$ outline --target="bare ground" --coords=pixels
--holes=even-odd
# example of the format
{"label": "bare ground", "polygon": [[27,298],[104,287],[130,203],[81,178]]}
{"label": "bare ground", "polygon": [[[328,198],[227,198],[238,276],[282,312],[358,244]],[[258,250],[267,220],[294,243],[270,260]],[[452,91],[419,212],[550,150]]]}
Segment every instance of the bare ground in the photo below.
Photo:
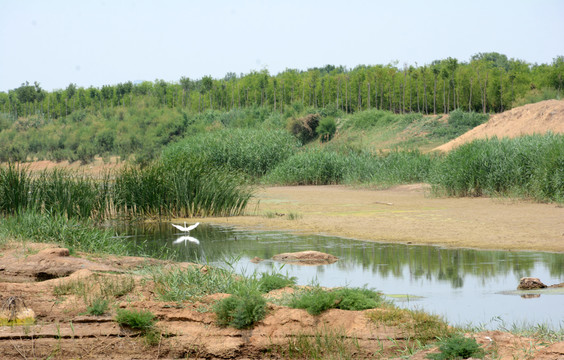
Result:
{"label": "bare ground", "polygon": [[[10,282],[0,278],[0,291],[2,304],[9,297],[16,296],[36,313],[36,324],[23,326],[0,326],[0,359],[154,359],[236,359],[289,358],[291,351],[304,351],[305,341],[315,344],[315,339],[332,339],[341,345],[319,355],[324,358],[340,355],[334,351],[343,351],[353,358],[397,358],[409,354],[409,348],[414,344],[408,340],[415,334],[404,327],[383,324],[369,319],[370,313],[388,311],[384,309],[360,311],[330,310],[318,316],[313,316],[302,310],[268,304],[268,315],[252,329],[240,330],[216,326],[214,313],[207,310],[214,302],[227,294],[214,294],[197,302],[169,303],[156,300],[152,280],[134,276],[134,289],[116,300],[116,307],[150,311],[158,317],[157,327],[160,333],[155,344],[149,345],[139,332],[119,326],[114,320],[115,308],[102,316],[85,315],[86,303],[82,297],[74,295],[55,295],[55,287],[72,281],[99,282],[106,278],[133,277],[123,271],[159,261],[139,258],[93,257],[69,257],[60,249],[49,249],[47,244],[13,243],[3,248],[0,263],[1,273],[10,273]],[[564,342],[548,345],[536,340],[496,331],[471,334],[488,351],[487,359],[533,359],[561,359],[564,355]],[[60,263],[75,271],[68,276],[36,282],[34,276],[45,270],[40,266],[48,262],[54,269]],[[422,359],[437,348],[416,349],[410,358]],[[27,270],[21,270],[18,264],[28,264]],[[190,266],[188,263],[168,266]],[[295,358],[308,358],[298,354]]]}

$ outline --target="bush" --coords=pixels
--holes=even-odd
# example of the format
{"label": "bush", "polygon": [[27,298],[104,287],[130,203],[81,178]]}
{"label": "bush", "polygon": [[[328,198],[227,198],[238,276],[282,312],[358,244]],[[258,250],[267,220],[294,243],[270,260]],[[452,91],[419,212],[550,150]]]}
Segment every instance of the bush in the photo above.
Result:
{"label": "bush", "polygon": [[335,120],[332,118],[325,118],[320,121],[319,125],[316,130],[316,131],[320,138],[322,142],[326,142],[330,141],[333,137],[335,133],[337,128]]}
{"label": "bush", "polygon": [[222,300],[215,304],[214,309],[217,319],[217,323],[222,326],[231,326],[240,329],[248,328],[265,317],[266,313],[266,301],[258,291],[248,289],[245,291],[241,291]]}
{"label": "bush", "polygon": [[476,341],[474,338],[467,338],[460,335],[455,335],[444,340],[439,347],[440,352],[442,353],[428,354],[426,358],[437,360],[459,359],[478,358],[484,358],[484,351]]}
{"label": "bush", "polygon": [[297,138],[304,144],[316,138],[317,135],[316,130],[320,122],[321,116],[318,114],[310,114],[306,116],[301,118],[293,118],[289,119],[287,125],[288,131],[294,135]]}
{"label": "bush", "polygon": [[490,115],[484,114],[473,112],[465,112],[458,109],[450,112],[448,122],[449,125],[456,128],[462,128],[464,132],[473,128],[487,121]]}

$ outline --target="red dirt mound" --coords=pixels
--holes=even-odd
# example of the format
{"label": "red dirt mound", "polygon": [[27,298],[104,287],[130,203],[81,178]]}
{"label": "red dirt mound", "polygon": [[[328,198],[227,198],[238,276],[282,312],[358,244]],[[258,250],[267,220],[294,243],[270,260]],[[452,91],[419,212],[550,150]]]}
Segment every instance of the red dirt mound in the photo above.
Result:
{"label": "red dirt mound", "polygon": [[543,134],[549,131],[556,133],[564,133],[564,100],[548,100],[540,102],[526,105],[498,114],[492,116],[489,121],[469,131],[455,139],[432,150],[437,150],[447,152],[461,145],[476,139],[496,137],[500,138],[507,137],[512,138],[524,135],[537,134]]}

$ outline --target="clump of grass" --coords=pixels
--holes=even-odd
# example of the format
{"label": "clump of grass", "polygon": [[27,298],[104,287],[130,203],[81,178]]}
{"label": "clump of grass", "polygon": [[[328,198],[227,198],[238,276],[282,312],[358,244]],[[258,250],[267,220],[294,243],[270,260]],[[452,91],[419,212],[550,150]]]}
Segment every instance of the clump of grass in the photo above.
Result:
{"label": "clump of grass", "polygon": [[451,329],[446,322],[436,315],[429,314],[419,310],[410,310],[400,309],[390,305],[376,311],[367,314],[368,318],[375,322],[390,326],[396,326],[400,327],[411,341],[416,341],[423,345],[440,338],[444,338],[450,336],[454,330]]}
{"label": "clump of grass", "polygon": [[251,289],[246,289],[246,291],[240,291],[216,303],[214,307],[214,311],[217,319],[217,323],[222,326],[231,326],[240,329],[249,328],[255,323],[263,319],[266,314],[266,301],[258,291]]}
{"label": "clump of grass", "polygon": [[267,293],[274,290],[294,285],[296,282],[296,277],[290,277],[274,272],[269,273],[265,273],[261,274],[261,276],[258,281],[258,290],[264,293]]}
{"label": "clump of grass", "polygon": [[549,134],[543,135],[534,135],[511,139],[498,139],[476,140],[451,151],[444,159],[435,166],[431,179],[436,192],[452,196],[513,195],[534,198],[541,201],[564,202],[564,135]]}
{"label": "clump of grass", "polygon": [[288,220],[298,220],[302,218],[303,217],[302,214],[295,212],[289,212],[286,216]]}
{"label": "clump of grass", "polygon": [[380,306],[384,301],[382,293],[365,288],[341,288],[334,291],[338,302],[336,308],[344,310],[355,310],[355,311],[375,308]]}
{"label": "clump of grass", "polygon": [[304,309],[312,315],[318,315],[327,310],[334,308],[344,310],[364,310],[379,307],[383,302],[383,298],[381,293],[365,288],[341,288],[333,290],[326,290],[318,286],[298,292],[294,296],[290,301],[289,307]]}
{"label": "clump of grass", "polygon": [[289,306],[293,308],[304,309],[311,315],[318,315],[327,310],[335,307],[336,303],[336,298],[335,293],[325,290],[318,286],[316,286],[309,289],[298,292],[290,301]]}
{"label": "clump of grass", "polygon": [[104,298],[96,297],[90,304],[87,308],[87,313],[91,315],[98,316],[104,315],[108,310],[109,308],[109,300]]}
{"label": "clump of grass", "polygon": [[131,327],[130,328],[143,331],[147,331],[153,327],[156,321],[155,315],[149,311],[142,310],[138,310],[118,309],[115,319],[121,326]]}
{"label": "clump of grass", "polygon": [[353,337],[348,337],[344,332],[332,329],[317,330],[313,335],[301,333],[290,337],[286,348],[277,349],[277,352],[280,352],[283,358],[296,359],[354,359],[360,349],[359,341]]}
{"label": "clump of grass", "polygon": [[467,338],[461,335],[457,334],[442,340],[439,347],[440,353],[428,354],[426,358],[437,360],[461,359],[476,358],[484,358],[484,351],[476,341],[474,338]]}
{"label": "clump of grass", "polygon": [[155,291],[159,299],[166,301],[176,301],[195,300],[203,296],[216,293],[226,293],[230,292],[234,285],[234,283],[238,281],[236,276],[229,271],[221,268],[215,267],[194,266],[186,269],[176,268],[170,269],[154,268],[149,271],[155,284]]}

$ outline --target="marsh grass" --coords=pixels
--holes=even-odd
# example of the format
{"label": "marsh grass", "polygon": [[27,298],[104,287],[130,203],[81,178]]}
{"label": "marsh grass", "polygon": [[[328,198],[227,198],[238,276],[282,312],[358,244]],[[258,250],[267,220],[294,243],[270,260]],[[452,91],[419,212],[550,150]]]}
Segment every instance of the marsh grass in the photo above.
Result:
{"label": "marsh grass", "polygon": [[201,161],[205,167],[218,168],[223,168],[227,171],[241,172],[249,176],[257,178],[264,175],[279,163],[287,158],[295,152],[300,144],[288,132],[281,130],[249,129],[224,129],[190,137],[164,149],[162,157],[164,162],[188,164]]}
{"label": "marsh grass", "polygon": [[451,151],[442,161],[438,162],[430,178],[436,193],[455,196],[507,195],[533,198],[539,201],[549,201],[564,202],[564,136],[549,133],[545,135],[534,135],[511,139],[498,139],[476,140]]}
{"label": "marsh grass", "polygon": [[103,229],[96,226],[94,222],[86,219],[82,220],[71,218],[67,218],[62,215],[54,213],[41,213],[34,211],[27,210],[19,213],[18,215],[4,217],[2,221],[1,233],[4,238],[12,238],[38,242],[54,243],[67,248],[73,253],[80,251],[104,254],[127,255],[133,252],[132,246],[125,241],[116,237],[113,231],[107,228]]}

